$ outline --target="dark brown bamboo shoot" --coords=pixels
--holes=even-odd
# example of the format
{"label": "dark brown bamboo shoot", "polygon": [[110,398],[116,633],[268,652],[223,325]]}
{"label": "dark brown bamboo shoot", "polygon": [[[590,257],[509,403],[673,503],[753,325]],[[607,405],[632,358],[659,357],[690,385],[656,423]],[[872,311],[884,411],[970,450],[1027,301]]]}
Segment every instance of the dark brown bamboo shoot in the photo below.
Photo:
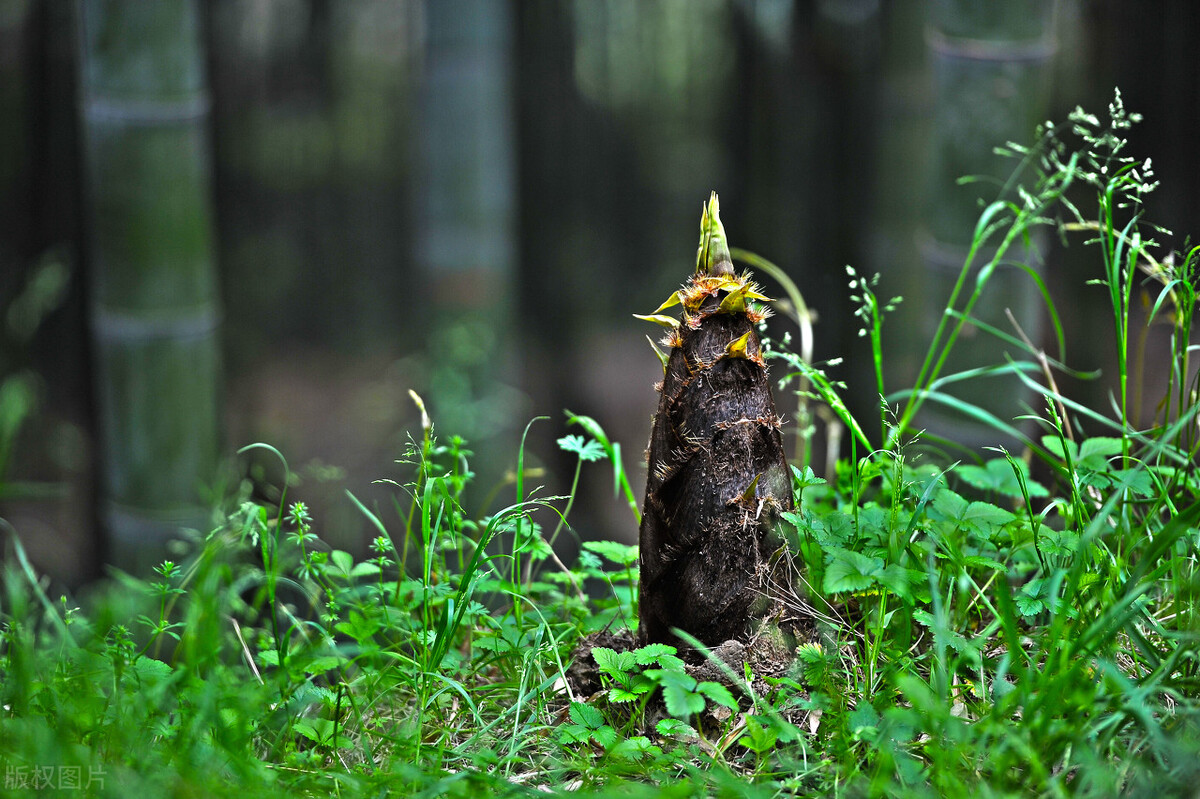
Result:
{"label": "dark brown bamboo shoot", "polygon": [[[704,209],[696,272],[650,319],[671,328],[665,343],[671,345],[649,448],[649,470],[640,535],[640,642],[674,642],[673,628],[683,629],[710,647],[730,639],[745,638],[769,607],[767,587],[770,560],[781,544],[771,532],[780,513],[792,508],[791,481],[770,386],[755,326],[767,314],[756,301],[765,299],[745,275],[735,276],[714,193]],[[676,303],[683,306],[682,322],[657,314]]]}

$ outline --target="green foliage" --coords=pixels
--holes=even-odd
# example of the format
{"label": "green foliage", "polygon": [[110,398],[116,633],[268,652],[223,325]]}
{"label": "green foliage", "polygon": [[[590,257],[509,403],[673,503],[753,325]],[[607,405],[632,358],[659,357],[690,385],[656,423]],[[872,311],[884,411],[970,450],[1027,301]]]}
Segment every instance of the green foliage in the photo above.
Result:
{"label": "green foliage", "polygon": [[[613,642],[637,626],[637,548],[620,542],[584,541],[574,564],[561,563],[553,545],[566,533],[583,464],[609,460],[616,498],[638,510],[619,447],[591,417],[567,415],[584,432],[557,439],[577,463],[566,497],[543,497],[525,489],[524,447],[517,453],[513,504],[480,519],[469,519],[462,502],[474,479],[465,441],[437,437],[429,421],[401,458],[412,471],[391,508],[371,508],[349,496],[376,531],[364,558],[328,546],[305,503],[286,496],[267,506],[242,489],[221,525],[186,560],[163,562],[149,581],[119,575],[103,596],[52,599],[13,536],[0,578],[0,756],[8,770],[5,795],[36,795],[48,776],[80,775],[92,795],[495,795],[580,792],[758,796],[1102,796],[1190,791],[1200,772],[1200,482],[1195,471],[1197,410],[1189,339],[1196,294],[1198,249],[1176,258],[1154,258],[1152,242],[1137,231],[1150,170],[1124,156],[1122,133],[1133,120],[1117,100],[1106,125],[1078,111],[1065,126],[1048,126],[1035,148],[1008,145],[1039,177],[984,209],[971,259],[999,235],[1001,251],[1035,225],[1057,224],[1064,236],[1082,232],[1100,250],[1117,325],[1126,325],[1139,271],[1157,286],[1149,306],[1173,327],[1169,381],[1151,427],[1134,427],[1136,398],[1122,372],[1111,414],[1081,406],[1058,390],[1051,374],[1062,365],[1030,348],[1028,363],[1011,365],[1045,402],[1025,423],[995,420],[997,434],[1024,442],[1020,453],[997,448],[969,463],[928,463],[907,426],[922,401],[947,401],[943,386],[972,375],[943,375],[940,369],[995,261],[985,267],[964,301],[947,309],[917,389],[890,397],[905,404],[881,411],[880,448],[850,415],[837,381],[782,342],[769,350],[814,417],[826,410],[849,428],[853,455],[819,478],[802,453],[793,470],[795,505],[781,527],[803,577],[798,585],[814,635],[797,643],[790,670],[767,677],[713,658],[703,676],[666,644],[623,649]],[[852,275],[882,391],[883,312],[869,281]],[[1098,209],[1092,219],[1064,192],[1071,183],[1091,188]],[[8,387],[0,416],[19,421],[21,397]],[[571,657],[599,683],[581,696]],[[589,632],[606,644],[575,650]],[[1064,138],[1074,130],[1083,146],[1071,152]]]}
{"label": "green foliage", "polygon": [[618,652],[604,647],[593,647],[592,653],[607,688],[606,697],[612,703],[639,703],[633,720],[637,726],[655,689],[661,687],[666,711],[682,721],[703,712],[710,702],[734,711],[738,709],[737,703],[727,687],[717,682],[697,680],[685,671],[683,662],[676,654],[675,648],[664,644],[652,644],[638,649]]}
{"label": "green foliage", "polygon": [[[1101,795],[1156,786],[1183,786],[1195,777],[1197,637],[1196,597],[1200,504],[1194,472],[1197,410],[1195,391],[1180,393],[1180,377],[1188,373],[1187,335],[1195,302],[1195,248],[1185,256],[1157,259],[1153,242],[1140,231],[1143,199],[1153,187],[1149,165],[1124,156],[1124,131],[1135,121],[1116,96],[1107,126],[1078,110],[1064,126],[1047,126],[1035,148],[1008,145],[1005,151],[1036,167],[1037,183],[985,208],[960,283],[935,338],[916,389],[888,397],[904,401],[882,449],[838,469],[838,481],[827,488],[798,479],[806,501],[785,518],[795,527],[794,547],[804,562],[812,601],[832,618],[826,625],[842,656],[832,671],[817,667],[819,649],[801,647],[797,655],[815,697],[826,693],[811,683],[824,674],[857,701],[824,705],[820,728],[845,777],[862,780],[869,793],[955,795],[984,787],[990,792]],[[1100,250],[1120,348],[1115,419],[1079,405],[1059,391],[1051,372],[1065,367],[1026,343],[1029,361],[1007,365],[1045,401],[1045,414],[1026,417],[1044,431],[1035,438],[1005,420],[991,419],[998,435],[1026,442],[1024,458],[997,449],[1001,456],[940,470],[920,464],[908,426],[923,401],[954,402],[941,387],[983,372],[943,376],[941,366],[996,264],[1029,229],[1058,221],[1063,236],[1082,230]],[[1135,428],[1127,369],[1130,312],[1139,271],[1161,285],[1152,307],[1173,326],[1171,378],[1155,426]],[[839,417],[847,415],[835,380],[779,348],[772,355],[795,369],[784,381],[801,380]],[[870,284],[852,275],[867,333],[877,329]],[[1074,182],[1094,189],[1098,216],[1090,220],[1065,191]],[[972,260],[989,241],[996,251],[961,304]],[[870,447],[860,429],[848,423],[857,444]],[[1083,146],[1072,153],[1064,140],[1075,134]],[[959,403],[959,409],[986,420],[984,413]],[[881,348],[874,346],[877,374],[881,374]]]}

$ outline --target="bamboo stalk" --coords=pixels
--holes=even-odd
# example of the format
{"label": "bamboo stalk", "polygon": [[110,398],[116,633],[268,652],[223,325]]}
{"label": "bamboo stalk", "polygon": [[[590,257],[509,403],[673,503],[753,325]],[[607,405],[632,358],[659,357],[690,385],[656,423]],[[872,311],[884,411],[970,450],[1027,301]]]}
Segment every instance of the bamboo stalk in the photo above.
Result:
{"label": "bamboo stalk", "polygon": [[439,427],[470,439],[481,484],[490,485],[502,479],[514,442],[515,396],[502,383],[512,368],[513,282],[516,265],[516,174],[511,83],[513,16],[508,4],[474,0],[448,0],[427,5],[426,59],[421,92],[422,114],[420,220],[417,248],[427,300],[423,305],[429,368],[428,399]]}
{"label": "bamboo stalk", "polygon": [[81,104],[89,243],[90,314],[95,364],[100,456],[100,517],[108,540],[110,561],[124,568],[143,571],[160,558],[181,527],[206,527],[209,513],[200,498],[202,487],[213,479],[219,441],[219,303],[215,270],[207,122],[209,112],[198,7],[194,0],[84,0],[78,4]]}
{"label": "bamboo stalk", "polygon": [[[924,263],[922,341],[930,338],[970,249],[972,232],[983,204],[996,199],[998,182],[958,183],[963,176],[1008,177],[1016,163],[995,154],[993,149],[1009,141],[1029,142],[1047,114],[1053,57],[1056,49],[1053,27],[1055,3],[1036,0],[1000,3],[975,3],[964,0],[936,0],[928,6],[926,40],[934,82],[934,117],[931,160],[921,250]],[[1042,325],[1037,289],[1028,278],[1014,269],[1001,268],[994,274],[972,314],[993,327],[1007,330],[1006,309],[1010,309],[1026,334],[1038,342]],[[967,381],[955,389],[956,396],[1008,421],[1021,412],[1019,400],[1027,394],[1014,377]],[[958,341],[942,373],[1005,362],[1006,348],[1002,342],[971,326]],[[997,442],[994,430],[928,405],[919,426],[973,448]],[[1040,241],[1015,254],[1035,269],[1042,270]],[[975,259],[978,265],[987,264],[986,252]]]}
{"label": "bamboo stalk", "polygon": [[23,276],[22,261],[27,255],[29,232],[32,226],[28,166],[30,159],[28,136],[29,82],[26,54],[31,7],[27,0],[0,0],[0,309],[15,295]]}

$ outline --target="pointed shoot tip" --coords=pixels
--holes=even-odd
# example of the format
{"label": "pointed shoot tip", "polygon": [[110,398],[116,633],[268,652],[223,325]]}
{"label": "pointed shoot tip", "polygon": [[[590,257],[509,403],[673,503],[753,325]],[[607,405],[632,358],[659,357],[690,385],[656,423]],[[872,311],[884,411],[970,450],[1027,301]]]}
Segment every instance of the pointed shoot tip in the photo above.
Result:
{"label": "pointed shoot tip", "polygon": [[713,276],[732,276],[734,271],[724,229],[719,216],[719,201],[717,193],[713,191],[702,210],[701,235],[697,256],[696,274]]}

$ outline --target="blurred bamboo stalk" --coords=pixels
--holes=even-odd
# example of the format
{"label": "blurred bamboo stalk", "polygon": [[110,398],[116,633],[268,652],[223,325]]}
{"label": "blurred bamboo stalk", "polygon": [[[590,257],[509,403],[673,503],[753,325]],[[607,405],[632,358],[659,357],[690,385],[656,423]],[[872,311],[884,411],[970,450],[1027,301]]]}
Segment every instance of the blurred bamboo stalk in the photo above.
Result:
{"label": "blurred bamboo stalk", "polygon": [[26,56],[29,36],[28,31],[32,8],[28,0],[0,0],[0,311],[15,295],[24,273],[22,259],[29,255],[26,251],[31,227],[29,192],[28,96],[30,79]]}
{"label": "blurred bamboo stalk", "polygon": [[82,0],[78,4],[81,115],[86,181],[89,283],[98,415],[101,521],[108,537],[109,561],[127,570],[146,571],[183,527],[206,527],[209,513],[200,498],[202,488],[213,480],[219,445],[219,302],[214,261],[213,220],[207,126],[209,107],[198,6],[194,0]]}
{"label": "blurred bamboo stalk", "polygon": [[503,388],[504,377],[511,368],[513,282],[516,265],[516,182],[512,48],[514,16],[510,5],[488,0],[442,0],[426,4],[426,57],[421,96],[423,123],[418,251],[424,284],[432,301],[425,309],[429,379],[428,394],[437,426],[470,439],[485,484],[495,477],[487,465],[510,457],[516,410],[514,392]]}
{"label": "blurred bamboo stalk", "polygon": [[[1054,25],[1056,3],[1043,0],[1017,0],[1001,3],[980,3],[967,0],[932,0],[927,7],[926,41],[933,74],[934,94],[934,122],[922,252],[925,272],[922,319],[927,328],[920,340],[927,343],[963,264],[982,205],[995,199],[999,182],[956,183],[962,176],[985,176],[1005,180],[1017,163],[994,154],[994,148],[1010,141],[1031,143],[1037,123],[1045,120],[1050,99],[1052,62],[1057,48]],[[1035,285],[1015,269],[999,268],[973,313],[981,321],[1012,333],[1004,311],[1010,309],[1026,334],[1035,342],[1041,338],[1042,315]],[[956,396],[1008,420],[1022,412],[1019,400],[1028,396],[1015,377],[970,380],[954,391]],[[928,405],[920,426],[972,448],[995,443],[995,432],[981,424]],[[974,328],[967,328],[957,343],[946,372],[1005,362],[1006,344]],[[1041,270],[1041,245],[1037,238],[1020,253],[1029,265]]]}

